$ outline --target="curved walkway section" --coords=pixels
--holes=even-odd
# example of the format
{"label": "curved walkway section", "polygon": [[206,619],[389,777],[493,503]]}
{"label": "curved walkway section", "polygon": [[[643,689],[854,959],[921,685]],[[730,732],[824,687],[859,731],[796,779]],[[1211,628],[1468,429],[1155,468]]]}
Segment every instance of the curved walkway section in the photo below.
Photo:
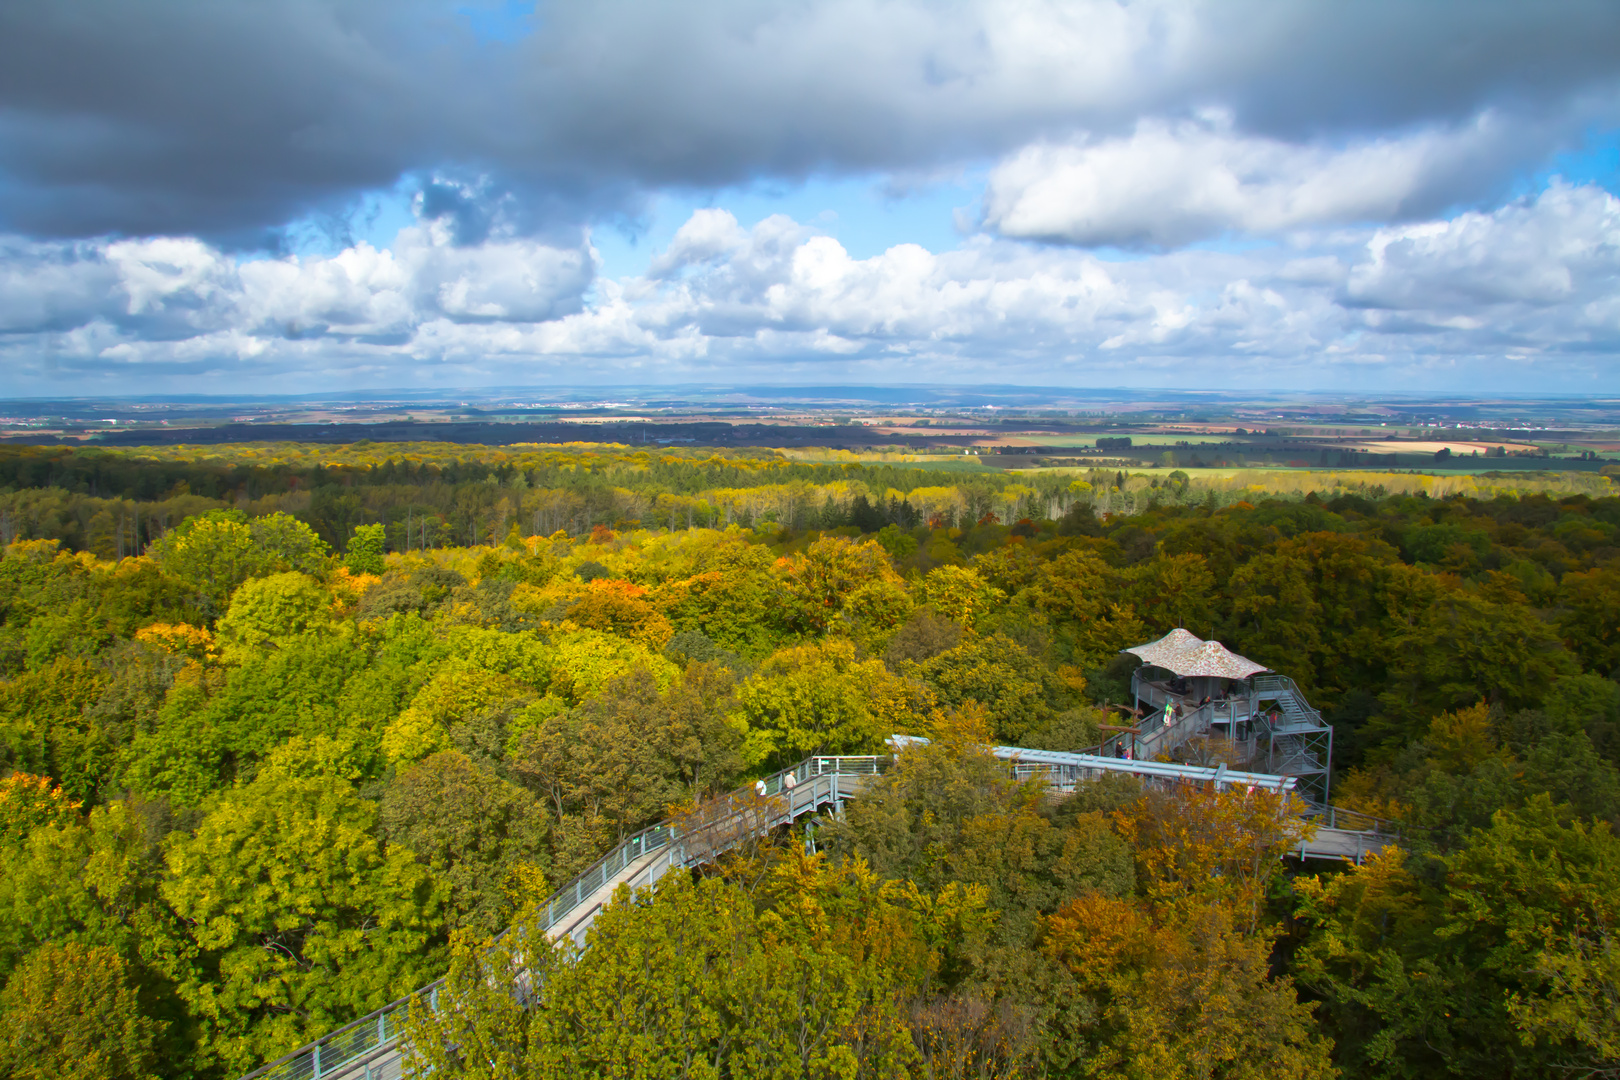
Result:
{"label": "curved walkway section", "polygon": [[[870,778],[883,770],[890,759],[886,756],[812,757],[731,796],[715,813],[661,823],[630,837],[551,896],[540,915],[540,926],[553,941],[566,937],[583,947],[589,926],[622,884],[633,890],[652,885],[671,869],[699,866],[751,839],[807,815],[838,807]],[[425,994],[435,1000],[442,979],[253,1072],[243,1080],[396,1080],[401,1076],[402,1056],[397,1044],[411,999]]]}
{"label": "curved walkway section", "polygon": [[[699,866],[778,827],[829,808],[840,811],[844,799],[858,795],[867,780],[885,770],[890,756],[815,756],[730,796],[722,803],[684,819],[672,819],[633,835],[553,894],[540,914],[540,926],[553,941],[567,937],[583,948],[589,927],[622,884],[632,891],[655,884],[667,871]],[[253,1072],[242,1080],[400,1080],[403,1061],[399,1041],[410,1000],[424,995],[435,1002],[442,979]],[[1186,783],[1292,791],[1296,778],[1190,765],[1011,747],[993,747],[994,755],[1008,762],[1019,779],[1043,778],[1053,790],[1072,792],[1077,784],[1112,773],[1132,775],[1157,788]],[[1318,821],[1315,836],[1292,851],[1293,857],[1359,861],[1399,838],[1395,824],[1329,807],[1306,815]],[[896,751],[928,741],[917,737],[895,736],[889,742]]]}

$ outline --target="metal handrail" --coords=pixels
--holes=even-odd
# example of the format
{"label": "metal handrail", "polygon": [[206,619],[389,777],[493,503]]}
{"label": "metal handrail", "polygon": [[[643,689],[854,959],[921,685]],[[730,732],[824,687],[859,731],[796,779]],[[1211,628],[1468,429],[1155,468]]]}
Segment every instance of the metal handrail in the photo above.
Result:
{"label": "metal handrail", "polygon": [[[541,913],[541,930],[555,928],[629,865],[645,855],[667,852],[667,863],[652,862],[629,879],[632,889],[654,882],[663,868],[705,861],[727,847],[697,845],[704,835],[724,828],[731,843],[739,837],[734,825],[747,812],[740,808],[732,814],[681,833],[673,818],[642,830],[616,847],[550,896]],[[370,1076],[369,1063],[394,1051],[402,1028],[401,1011],[423,996],[436,1008],[442,978],[252,1072],[244,1080],[319,1080],[341,1071],[355,1076],[362,1066]],[[1012,747],[992,747],[993,754],[1011,761],[1011,771],[1022,780],[1042,774],[1054,787],[1102,772],[1129,772],[1148,782],[1210,782],[1216,785],[1275,786],[1280,792],[1294,788],[1294,778],[1194,766]],[[882,773],[892,757],[888,755],[815,756],[761,780],[751,789],[755,795],[788,795],[785,816],[791,821],[803,794],[805,812],[823,803],[816,793],[821,777],[832,777],[825,794],[837,801],[844,793],[837,780],[841,775],[868,776]],[[1386,836],[1399,837],[1401,824],[1354,811],[1327,807],[1306,814],[1322,818],[1335,830],[1340,820],[1372,823],[1372,829],[1347,830],[1373,839],[1356,842],[1355,862]],[[784,815],[778,813],[766,821],[747,824],[745,832],[776,826]],[[927,740],[899,735],[890,742],[897,749]],[[1326,857],[1300,844],[1300,856]],[[570,934],[577,934],[585,921],[581,918],[570,925]],[[790,773],[796,781],[793,789],[783,786]],[[749,794],[747,787],[733,796]]]}
{"label": "metal handrail", "polygon": [[1151,715],[1160,719],[1160,725],[1137,739],[1138,746],[1143,756],[1151,757],[1161,753],[1167,753],[1196,735],[1200,729],[1200,720],[1206,721],[1201,726],[1207,728],[1207,721],[1213,714],[1211,705],[1207,704],[1189,709],[1182,709],[1171,724],[1162,724],[1163,708]]}
{"label": "metal handrail", "polygon": [[[424,995],[435,1001],[444,978],[376,1010],[247,1074],[242,1080],[316,1080],[353,1065],[387,1047],[399,1037],[399,1012]],[[692,841],[732,824],[740,813],[706,824],[685,834],[678,834],[676,819],[668,819],[632,835],[562,886],[546,901],[540,913],[539,928],[548,932],[633,861],[670,846],[674,841]],[[749,792],[770,797],[794,790],[783,785],[790,773],[797,783],[823,776],[880,774],[890,759],[888,755],[813,756],[737,792],[732,797],[746,797]],[[509,929],[496,936],[497,941],[505,937]]]}
{"label": "metal handrail", "polygon": [[1319,819],[1328,828],[1401,838],[1410,830],[1429,831],[1423,826],[1415,826],[1402,820],[1381,818],[1364,812],[1329,805],[1306,809],[1305,816]]}
{"label": "metal handrail", "polygon": [[1281,703],[1285,699],[1289,699],[1296,709],[1317,727],[1325,726],[1325,722],[1319,712],[1310,704],[1292,677],[1273,675],[1257,675],[1253,681],[1257,699],[1268,697]]}

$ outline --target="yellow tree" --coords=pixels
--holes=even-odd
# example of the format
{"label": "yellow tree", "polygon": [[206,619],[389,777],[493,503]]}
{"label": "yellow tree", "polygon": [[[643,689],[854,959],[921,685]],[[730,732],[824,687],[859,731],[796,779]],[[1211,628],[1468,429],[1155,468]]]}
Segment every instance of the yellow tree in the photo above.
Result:
{"label": "yellow tree", "polygon": [[822,636],[842,611],[848,597],[862,587],[877,581],[899,581],[885,551],[874,540],[854,541],[846,537],[827,536],[817,539],[805,552],[779,559],[775,569],[785,603],[784,619],[793,630],[809,636]]}
{"label": "yellow tree", "polygon": [[853,643],[831,638],[823,643],[782,650],[768,659],[738,692],[736,718],[747,732],[743,746],[744,757],[751,765],[782,764],[814,753],[868,753],[881,748],[883,738],[904,726],[916,726],[914,717],[930,703],[918,688],[890,674],[880,659],[858,660]]}
{"label": "yellow tree", "polygon": [[1167,908],[1216,902],[1230,907],[1243,933],[1258,933],[1267,885],[1281,872],[1284,853],[1314,832],[1314,825],[1302,819],[1303,803],[1290,793],[1261,788],[1216,790],[1212,785],[1187,785],[1167,794],[1151,792],[1114,814],[1116,827],[1137,852],[1139,878],[1148,899]]}
{"label": "yellow tree", "polygon": [[1315,1031],[1310,1006],[1299,1003],[1291,979],[1268,977],[1272,935],[1247,934],[1233,924],[1231,911],[1220,902],[1178,907],[1173,913],[1138,899],[1116,899],[1088,892],[1074,900],[1050,919],[1042,951],[1068,968],[1101,1021],[1084,1031],[1084,1075],[1109,1080],[1266,1080],[1276,1077],[1329,1079],[1337,1074],[1329,1062],[1330,1043]]}

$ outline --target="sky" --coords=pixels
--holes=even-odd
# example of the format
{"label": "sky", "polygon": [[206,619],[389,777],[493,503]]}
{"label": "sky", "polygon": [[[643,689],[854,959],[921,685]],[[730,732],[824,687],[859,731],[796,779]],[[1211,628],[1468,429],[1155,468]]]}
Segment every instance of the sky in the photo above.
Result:
{"label": "sky", "polygon": [[1613,0],[1474,1],[1122,0],[601,0],[555,3],[508,0],[66,0],[0,7],[0,396],[311,393],[408,387],[900,384],[1611,394],[1620,389],[1620,8]]}

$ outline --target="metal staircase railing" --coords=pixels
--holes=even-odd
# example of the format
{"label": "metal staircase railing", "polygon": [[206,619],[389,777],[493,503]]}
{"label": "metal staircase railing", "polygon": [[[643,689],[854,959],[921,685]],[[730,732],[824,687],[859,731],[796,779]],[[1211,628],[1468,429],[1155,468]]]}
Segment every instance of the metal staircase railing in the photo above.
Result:
{"label": "metal staircase railing", "polygon": [[1291,726],[1321,727],[1326,726],[1319,712],[1311,707],[1293,679],[1284,676],[1270,675],[1260,675],[1253,678],[1257,700],[1274,700]]}
{"label": "metal staircase railing", "polygon": [[1314,804],[1326,806],[1329,790],[1333,729],[1310,704],[1294,680],[1285,676],[1271,674],[1254,676],[1253,683],[1255,701],[1274,701],[1282,721],[1266,725],[1269,738],[1268,767],[1271,771],[1298,776],[1303,780],[1301,791]]}

